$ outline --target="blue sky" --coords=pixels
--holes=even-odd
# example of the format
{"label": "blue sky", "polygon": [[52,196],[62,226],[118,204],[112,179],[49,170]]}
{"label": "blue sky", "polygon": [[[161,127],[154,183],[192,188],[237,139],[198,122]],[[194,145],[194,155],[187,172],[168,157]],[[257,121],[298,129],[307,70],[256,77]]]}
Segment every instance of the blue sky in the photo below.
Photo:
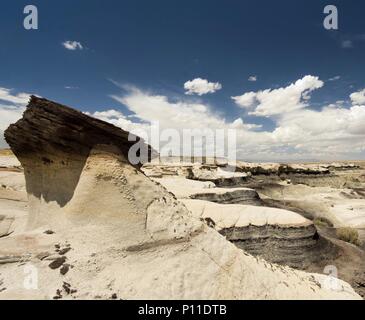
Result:
{"label": "blue sky", "polygon": [[[329,2],[320,0],[292,1],[283,0],[273,1],[232,1],[170,1],[126,1],[98,0],[31,1],[39,9],[39,30],[26,31],[23,27],[23,9],[30,1],[2,1],[0,12],[0,32],[2,43],[0,50],[0,88],[13,89],[12,94],[25,93],[34,93],[92,113],[114,109],[126,116],[137,114],[137,121],[146,120],[138,115],[138,107],[124,104],[122,97],[131,93],[127,86],[132,86],[145,96],[163,96],[170,102],[198,103],[208,106],[211,114],[215,114],[229,123],[241,117],[245,123],[262,125],[254,131],[271,133],[284,125],[285,119],[276,115],[257,116],[251,113],[248,107],[239,106],[231,97],[262,90],[284,88],[310,74],[324,83],[320,88],[310,89],[311,100],[304,109],[321,111],[327,105],[332,104],[349,110],[353,104],[348,96],[365,88],[365,3],[356,0],[330,1],[339,9],[339,31],[328,31],[323,28],[323,9]],[[222,89],[203,95],[186,95],[184,85],[187,81],[200,78],[222,85]],[[362,158],[365,154],[359,139],[357,155],[342,150],[337,153],[339,158]],[[278,154],[298,147],[300,143],[280,140],[278,144]],[[83,49],[67,50],[63,44],[67,41],[78,41]],[[327,152],[336,158],[333,148]],[[256,81],[247,81],[252,76],[256,76]],[[266,149],[264,158],[271,157]],[[298,157],[309,151],[303,149]],[[110,95],[121,97],[118,101]]]}

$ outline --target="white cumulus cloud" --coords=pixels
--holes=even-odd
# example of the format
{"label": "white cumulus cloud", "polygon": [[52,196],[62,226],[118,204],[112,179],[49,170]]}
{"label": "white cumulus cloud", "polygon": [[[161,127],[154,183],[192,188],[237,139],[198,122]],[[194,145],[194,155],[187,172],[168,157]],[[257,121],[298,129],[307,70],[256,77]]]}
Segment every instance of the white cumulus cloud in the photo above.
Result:
{"label": "white cumulus cloud", "polygon": [[[256,139],[250,139],[248,135],[261,133],[254,131],[262,127],[259,125],[246,123],[240,118],[233,121],[228,121],[223,117],[213,111],[212,107],[207,104],[202,103],[198,103],[189,98],[171,99],[167,96],[149,93],[134,87],[122,87],[127,93],[110,96],[125,106],[133,114],[127,117],[119,111],[113,110],[108,110],[91,114],[98,118],[112,123],[128,131],[134,130],[133,133],[139,136],[141,128],[145,133],[150,133],[152,125],[157,122],[162,134],[168,132],[172,129],[179,133],[182,138],[184,129],[189,130],[190,129],[197,133],[197,138],[200,139],[200,133],[213,130],[224,129],[222,130],[235,129],[238,131],[240,136],[244,136],[243,140],[246,141],[244,147],[251,143],[256,145]],[[163,150],[164,143],[157,145],[150,141],[153,147],[159,151]],[[186,141],[181,140],[181,146],[185,145]],[[213,146],[213,141],[207,144]]]}
{"label": "white cumulus cloud", "polygon": [[83,45],[79,42],[75,41],[66,41],[61,44],[68,50],[74,51],[77,50],[82,50],[84,49]]}
{"label": "white cumulus cloud", "polygon": [[184,85],[184,89],[186,90],[186,94],[188,95],[192,95],[196,94],[200,96],[210,93],[213,93],[217,91],[222,89],[222,85],[218,82],[214,83],[207,80],[206,79],[196,78],[196,79],[189,81],[187,81]]}
{"label": "white cumulus cloud", "polygon": [[[268,161],[313,160],[320,159],[328,160],[355,159],[365,155],[365,106],[344,107],[342,100],[316,111],[306,108],[290,107],[288,112],[276,113],[269,116],[275,125],[274,129],[270,131],[265,131],[260,124],[249,124],[241,117],[233,121],[227,121],[223,115],[215,113],[210,105],[184,99],[171,99],[167,96],[149,93],[133,87],[124,87],[127,93],[111,96],[116,100],[128,108],[132,115],[128,117],[115,110],[93,113],[96,117],[108,121],[129,131],[134,128],[148,130],[152,121],[159,121],[160,129],[175,129],[180,132],[184,129],[235,129],[237,134],[237,158],[255,161],[263,160]],[[322,82],[317,77],[309,78],[305,77],[294,83],[295,90],[289,90],[288,96],[294,95],[292,105],[310,105],[308,91],[321,86]],[[257,99],[257,93],[245,96],[245,102],[241,99],[241,103],[250,106],[253,100]]]}
{"label": "white cumulus cloud", "polygon": [[148,93],[134,87],[127,87],[127,94],[121,95],[113,95],[112,98],[126,106],[130,111],[134,113],[134,117],[144,122],[159,121],[162,128],[174,128],[178,129],[189,128],[199,128],[203,126],[207,127],[212,126],[213,128],[218,127],[224,127],[226,124],[225,120],[214,113],[209,105],[188,100],[181,99],[176,101],[170,101],[167,96]]}
{"label": "white cumulus cloud", "polygon": [[3,102],[10,103],[16,105],[25,105],[27,104],[29,100],[30,94],[24,93],[12,93],[15,91],[10,89],[0,87],[0,103]]}
{"label": "white cumulus cloud", "polygon": [[16,93],[11,89],[0,87],[0,148],[8,147],[7,146],[3,137],[3,132],[7,129],[10,124],[14,123],[21,118],[22,115],[29,100],[31,94],[25,93],[19,92],[21,93]]}
{"label": "white cumulus cloud", "polygon": [[350,95],[350,99],[351,99],[353,105],[360,105],[365,104],[365,87],[364,89],[357,92],[355,92]]}
{"label": "white cumulus cloud", "polygon": [[328,81],[336,81],[341,79],[341,76],[335,76],[333,77],[328,79]]}
{"label": "white cumulus cloud", "polygon": [[113,109],[108,109],[110,110],[101,111],[97,111],[93,113],[85,112],[89,115],[99,119],[110,123],[127,131],[132,131],[138,129],[145,128],[149,127],[147,125],[139,123],[135,123],[131,121],[121,112],[117,110]]}
{"label": "white cumulus cloud", "polygon": [[297,150],[313,155],[318,154],[312,158],[321,157],[323,159],[350,158],[355,152],[365,152],[365,128],[363,124],[365,120],[365,106],[354,106],[349,109],[338,107],[325,107],[319,111],[315,111],[306,109],[296,111],[292,113],[284,115],[278,120],[276,129],[272,132],[272,137],[275,145],[287,145]]}
{"label": "white cumulus cloud", "polygon": [[251,113],[253,115],[270,117],[268,116],[279,115],[288,112],[290,112],[304,108],[309,105],[306,101],[310,99],[310,93],[315,90],[320,88],[325,84],[317,77],[308,75],[285,87],[274,89],[269,89],[261,91],[244,93],[244,95],[232,97],[232,98],[239,107],[246,108],[255,108]]}
{"label": "white cumulus cloud", "polygon": [[257,76],[250,76],[248,79],[248,81],[252,82],[256,82],[257,80]]}
{"label": "white cumulus cloud", "polygon": [[353,41],[351,40],[343,40],[341,43],[342,48],[346,49],[353,48]]}
{"label": "white cumulus cloud", "polygon": [[[258,109],[273,121],[274,129],[264,131],[260,124],[249,124],[243,116],[233,120],[228,120],[221,114],[215,112],[213,107],[203,102],[198,102],[190,97],[183,97],[171,99],[167,96],[144,91],[134,87],[123,87],[124,92],[111,97],[125,106],[131,112],[128,116],[115,109],[97,111],[89,114],[102,120],[107,121],[128,131],[142,130],[150,132],[152,121],[159,121],[160,129],[175,129],[180,132],[184,129],[235,129],[237,134],[237,158],[255,161],[263,160],[269,161],[312,160],[320,159],[327,160],[356,159],[365,157],[365,105],[363,101],[365,90],[355,92],[350,96],[354,105],[350,107],[343,100],[313,110],[305,107],[310,105],[309,93],[324,84],[317,77],[307,76],[286,87],[275,89],[269,89],[257,92],[249,92],[237,98],[236,103],[243,108],[250,108],[255,113],[261,104],[266,107]],[[0,135],[12,123],[16,122],[21,117],[29,98],[29,94],[21,93],[5,88],[0,88]],[[5,147],[4,142],[0,137],[0,146]],[[158,146],[152,145],[158,150]]]}
{"label": "white cumulus cloud", "polygon": [[5,130],[10,124],[15,122],[21,117],[26,105],[29,101],[31,94],[25,93],[19,92],[21,93],[15,93],[14,90],[0,87],[0,130]]}

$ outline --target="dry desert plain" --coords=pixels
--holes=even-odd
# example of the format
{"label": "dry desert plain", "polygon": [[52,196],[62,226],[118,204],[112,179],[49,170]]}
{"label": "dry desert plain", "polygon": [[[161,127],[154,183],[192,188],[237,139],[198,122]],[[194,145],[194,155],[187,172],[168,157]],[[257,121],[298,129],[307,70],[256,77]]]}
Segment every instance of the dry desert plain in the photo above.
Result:
{"label": "dry desert plain", "polygon": [[32,97],[23,118],[4,132],[11,149],[0,151],[0,299],[273,299],[360,299],[365,296],[365,162],[280,164],[236,162],[236,171],[227,170],[228,163],[223,160],[209,159],[200,162],[174,158],[155,159],[141,167],[130,165],[127,155],[129,146],[125,131],[64,106],[44,99]]}

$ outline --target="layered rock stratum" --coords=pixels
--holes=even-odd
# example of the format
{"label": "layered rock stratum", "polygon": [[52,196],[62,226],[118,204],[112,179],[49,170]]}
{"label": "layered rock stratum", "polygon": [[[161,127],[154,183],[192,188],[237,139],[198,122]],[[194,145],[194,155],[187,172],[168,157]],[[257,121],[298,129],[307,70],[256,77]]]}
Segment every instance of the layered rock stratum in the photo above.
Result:
{"label": "layered rock stratum", "polygon": [[182,177],[166,177],[164,178],[152,178],[156,181],[164,186],[167,190],[172,192],[178,199],[192,199],[203,200],[223,204],[248,204],[259,205],[262,203],[258,194],[254,189],[238,187],[226,188],[217,188],[214,182],[208,181],[203,182],[195,180],[186,179]]}
{"label": "layered rock stratum", "polygon": [[336,249],[334,245],[319,236],[313,222],[291,211],[274,208],[253,206],[249,205],[224,205],[198,200],[182,200],[187,207],[195,216],[200,217],[209,222],[212,227],[223,235],[238,247],[249,253],[263,258],[268,261],[301,269],[304,269],[320,261],[333,258],[336,254]]}
{"label": "layered rock stratum", "polygon": [[[150,179],[128,161],[128,152],[131,145],[127,132],[59,104],[33,96],[22,118],[5,132],[6,140],[24,168],[29,204],[28,226],[0,239],[0,299],[13,298],[59,299],[63,298],[106,299],[112,296],[123,299],[356,299],[360,298],[348,284],[339,279],[333,287],[333,281],[324,275],[311,274],[272,264],[242,251],[196,217],[164,187]],[[24,266],[27,262],[39,272],[38,290],[24,290]]]}

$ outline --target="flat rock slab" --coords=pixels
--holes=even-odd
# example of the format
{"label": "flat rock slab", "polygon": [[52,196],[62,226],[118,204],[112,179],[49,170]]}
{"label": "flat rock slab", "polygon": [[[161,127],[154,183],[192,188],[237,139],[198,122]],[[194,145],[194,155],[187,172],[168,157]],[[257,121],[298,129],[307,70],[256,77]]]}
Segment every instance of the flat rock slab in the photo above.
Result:
{"label": "flat rock slab", "polygon": [[184,177],[165,177],[163,178],[158,178],[152,179],[163,185],[166,189],[174,194],[178,198],[189,198],[194,195],[201,194],[223,194],[231,192],[241,191],[242,193],[255,192],[255,190],[247,188],[217,188],[213,182],[205,181],[206,182],[182,178]]}
{"label": "flat rock slab", "polygon": [[201,200],[187,200],[183,199],[182,201],[195,216],[203,219],[208,218],[212,219],[215,222],[217,230],[230,228],[234,227],[239,228],[251,225],[256,226],[262,226],[269,225],[278,226],[286,228],[295,227],[303,227],[313,225],[311,221],[294,212],[280,209],[245,205],[223,205]]}
{"label": "flat rock slab", "polygon": [[330,212],[339,220],[340,226],[344,226],[344,227],[348,226],[354,228],[365,229],[365,200],[359,199],[353,199],[351,200],[344,200],[340,203],[336,203],[330,208]]}
{"label": "flat rock slab", "polygon": [[52,261],[49,265],[50,268],[53,269],[57,269],[61,267],[66,261],[66,257],[64,256],[60,256],[62,257],[59,257]]}

